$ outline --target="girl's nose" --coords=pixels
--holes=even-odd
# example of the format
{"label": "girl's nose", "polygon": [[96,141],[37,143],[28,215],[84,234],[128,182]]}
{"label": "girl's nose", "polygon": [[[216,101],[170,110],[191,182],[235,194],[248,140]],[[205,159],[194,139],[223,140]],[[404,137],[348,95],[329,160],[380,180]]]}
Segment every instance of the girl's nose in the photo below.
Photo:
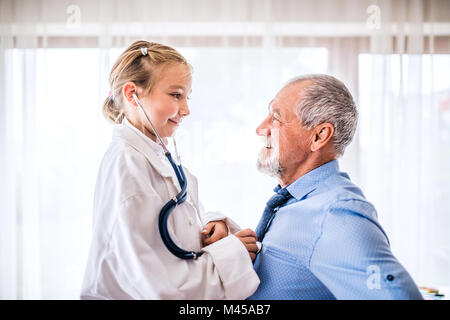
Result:
{"label": "girl's nose", "polygon": [[180,113],[182,117],[187,116],[191,113],[190,112],[187,102],[187,100],[182,106],[180,109]]}

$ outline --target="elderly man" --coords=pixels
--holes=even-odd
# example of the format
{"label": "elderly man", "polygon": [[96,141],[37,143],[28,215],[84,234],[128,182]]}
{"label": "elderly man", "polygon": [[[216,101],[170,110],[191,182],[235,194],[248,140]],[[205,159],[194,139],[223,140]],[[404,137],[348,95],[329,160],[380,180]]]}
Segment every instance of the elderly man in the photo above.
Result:
{"label": "elderly man", "polygon": [[257,134],[266,139],[266,146],[262,149],[258,161],[258,170],[278,178],[279,184],[275,189],[276,194],[269,200],[256,230],[258,240],[262,242],[262,248],[255,260],[254,267],[261,280],[260,286],[250,299],[423,299],[412,278],[391,252],[388,238],[377,220],[376,208],[365,199],[361,190],[351,182],[347,174],[339,171],[337,158],[341,156],[353,137],[357,124],[357,109],[350,93],[343,83],[333,77],[325,75],[311,75],[292,80],[279,92],[269,105],[269,114],[257,129]]}

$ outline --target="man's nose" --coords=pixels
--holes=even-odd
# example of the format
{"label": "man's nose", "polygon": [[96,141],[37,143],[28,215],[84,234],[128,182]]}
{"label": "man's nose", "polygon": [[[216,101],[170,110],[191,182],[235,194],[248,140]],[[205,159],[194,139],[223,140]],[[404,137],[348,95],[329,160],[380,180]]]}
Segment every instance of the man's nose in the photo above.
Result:
{"label": "man's nose", "polygon": [[256,134],[259,136],[266,136],[270,135],[270,128],[268,122],[268,118],[266,118],[256,129]]}

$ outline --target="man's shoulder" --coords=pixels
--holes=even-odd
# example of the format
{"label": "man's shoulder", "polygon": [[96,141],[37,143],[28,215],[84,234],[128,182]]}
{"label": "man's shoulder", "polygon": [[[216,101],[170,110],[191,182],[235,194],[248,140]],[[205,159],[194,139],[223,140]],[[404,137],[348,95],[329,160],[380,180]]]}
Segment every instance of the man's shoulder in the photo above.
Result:
{"label": "man's shoulder", "polygon": [[[324,234],[325,224],[328,231],[333,230],[341,230],[345,229],[348,234],[357,234],[361,233],[366,234],[370,231],[382,236],[387,240],[386,243],[390,243],[385,232],[378,221],[378,215],[375,206],[369,201],[365,197],[360,188],[353,183],[345,173],[340,173],[330,178],[323,182],[327,185],[327,189],[324,193],[327,200],[322,212],[324,215],[321,226],[322,230],[320,234]],[[337,233],[336,236],[340,237]]]}
{"label": "man's shoulder", "polygon": [[324,183],[324,192],[328,194],[327,198],[330,200],[327,202],[328,211],[333,210],[350,211],[356,214],[370,218],[377,218],[376,210],[373,204],[367,200],[361,188],[352,182],[347,174],[341,171],[337,174],[329,177]]}
{"label": "man's shoulder", "polygon": [[338,172],[330,176],[326,179],[323,183],[324,188],[328,191],[335,192],[340,195],[356,199],[365,199],[365,197],[360,187],[359,187],[354,183],[351,180],[348,174],[344,172]]}

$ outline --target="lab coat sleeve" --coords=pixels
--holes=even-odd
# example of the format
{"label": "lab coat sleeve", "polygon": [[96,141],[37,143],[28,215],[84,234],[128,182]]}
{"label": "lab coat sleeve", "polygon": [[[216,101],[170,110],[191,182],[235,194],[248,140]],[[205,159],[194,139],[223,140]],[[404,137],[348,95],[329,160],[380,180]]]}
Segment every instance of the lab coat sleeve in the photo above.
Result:
{"label": "lab coat sleeve", "polygon": [[[206,253],[202,256],[211,257],[220,275],[222,281],[225,294],[225,299],[245,299],[257,290],[260,281],[254,269],[251,261],[248,252],[239,239],[233,235],[230,235],[202,249]],[[246,288],[243,286],[249,286]]]}
{"label": "lab coat sleeve", "polygon": [[423,299],[413,280],[405,269],[392,254],[386,235],[374,218],[376,214],[375,209],[370,203],[359,200],[346,200],[336,202],[328,209],[322,224],[322,230],[313,250],[310,260],[310,269],[332,293],[338,299]]}
{"label": "lab coat sleeve", "polygon": [[256,289],[259,283],[259,279],[254,271],[246,249],[238,239],[231,235],[203,249],[205,253],[196,260],[183,260],[172,255],[163,244],[158,229],[157,216],[154,212],[159,212],[160,200],[156,195],[142,195],[138,194],[125,200],[118,210],[116,223],[113,229],[108,251],[110,268],[115,275],[120,287],[134,299],[242,299],[251,295]]}

